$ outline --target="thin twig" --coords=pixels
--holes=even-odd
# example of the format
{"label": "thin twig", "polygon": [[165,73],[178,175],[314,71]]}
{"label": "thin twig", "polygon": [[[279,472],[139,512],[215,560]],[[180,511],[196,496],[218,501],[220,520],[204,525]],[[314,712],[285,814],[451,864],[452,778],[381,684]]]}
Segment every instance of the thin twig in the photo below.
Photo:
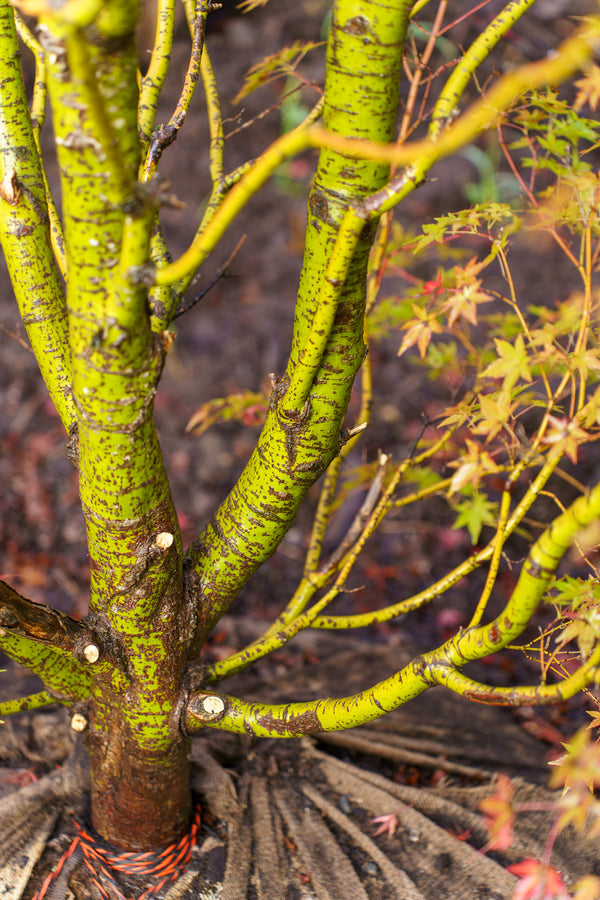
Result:
{"label": "thin twig", "polygon": [[173,315],[171,320],[174,320],[190,310],[207,295],[210,290],[225,276],[229,267],[246,239],[247,235],[244,234],[234,249],[221,268],[217,269],[213,277],[205,288],[204,288],[191,300],[179,306]]}
{"label": "thin twig", "polygon": [[380,453],[378,461],[378,469],[360,508],[346,534],[325,564],[320,569],[333,571],[339,561],[358,539],[372,512],[379,498],[389,458],[386,454]]}
{"label": "thin twig", "polygon": [[153,132],[144,168],[142,181],[148,181],[155,172],[163,152],[168,146],[174,142],[185,120],[200,73],[200,66],[205,34],[207,17],[210,6],[205,0],[199,0],[197,5],[192,38],[192,48],[181,94],[174,112],[167,125],[163,125]]}
{"label": "thin twig", "polygon": [[[251,126],[264,118],[274,110],[280,107],[284,101],[303,89],[305,87],[310,87],[322,94],[322,89],[316,84],[312,82],[306,82],[304,81],[284,94],[274,103],[269,107],[259,113],[249,120],[244,122],[231,132],[225,136],[225,140],[228,140],[235,135]],[[239,112],[242,116],[243,110]]]}

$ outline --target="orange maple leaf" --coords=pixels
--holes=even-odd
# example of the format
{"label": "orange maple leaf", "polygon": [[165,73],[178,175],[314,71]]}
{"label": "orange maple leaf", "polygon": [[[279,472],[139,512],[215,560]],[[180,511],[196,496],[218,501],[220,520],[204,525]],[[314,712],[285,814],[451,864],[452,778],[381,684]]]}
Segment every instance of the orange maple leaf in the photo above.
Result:
{"label": "orange maple leaf", "polygon": [[512,845],[513,837],[513,829],[515,814],[513,802],[513,784],[507,775],[499,773],[496,783],[496,793],[481,801],[479,805],[484,815],[484,823],[490,833],[490,838],[485,850],[505,850]]}

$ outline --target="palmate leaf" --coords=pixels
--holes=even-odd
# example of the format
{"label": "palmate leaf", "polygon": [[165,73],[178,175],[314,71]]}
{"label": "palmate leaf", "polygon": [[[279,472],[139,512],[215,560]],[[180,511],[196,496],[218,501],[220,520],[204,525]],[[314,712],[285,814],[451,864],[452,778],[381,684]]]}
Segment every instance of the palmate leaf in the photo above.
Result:
{"label": "palmate leaf", "polygon": [[466,451],[458,459],[450,462],[450,467],[457,469],[452,478],[449,492],[450,496],[466,487],[476,489],[481,479],[487,474],[492,474],[498,472],[498,465],[486,450],[476,441],[465,438]]}
{"label": "palmate leaf", "polygon": [[185,431],[200,436],[213,425],[218,422],[230,420],[237,421],[247,426],[263,424],[268,407],[268,398],[261,392],[246,392],[232,394],[222,398],[216,398],[205,403],[195,412],[187,423]]}
{"label": "palmate leaf", "polygon": [[557,646],[562,647],[572,640],[576,640],[580,651],[584,656],[588,655],[600,636],[600,608],[598,602],[600,598],[600,587],[593,578],[583,579],[566,576],[555,583],[552,594],[548,597],[548,601],[567,608],[566,616],[568,620],[557,639]]}
{"label": "palmate leaf", "polygon": [[600,588],[593,579],[589,578],[585,580],[566,575],[554,583],[552,594],[548,597],[548,601],[563,606],[567,605],[573,609],[577,609],[591,593],[593,597],[597,592],[600,593]]}
{"label": "palmate leaf", "polygon": [[493,299],[491,295],[482,289],[480,279],[459,278],[459,273],[466,271],[455,267],[457,286],[455,290],[451,291],[448,297],[444,302],[442,308],[447,315],[448,327],[452,328],[458,320],[463,319],[475,326],[477,325],[477,308],[478,304],[489,302]]}
{"label": "palmate leaf", "polygon": [[575,86],[578,90],[574,105],[574,109],[577,111],[587,104],[591,109],[595,111],[600,103],[600,67],[594,64],[583,78],[575,82]]}
{"label": "palmate leaf", "polygon": [[398,356],[402,355],[411,347],[416,345],[418,350],[422,360],[425,356],[433,334],[441,334],[442,328],[435,313],[422,310],[413,303],[413,311],[416,316],[405,324],[406,332],[401,345],[398,351]]}
{"label": "palmate leaf", "polygon": [[572,824],[579,830],[594,835],[600,833],[600,803],[597,799],[595,793],[600,781],[599,769],[600,753],[600,745],[592,739],[588,730],[583,728],[576,733],[569,743],[563,744],[567,753],[551,764],[555,767],[550,779],[550,788],[562,788],[561,798],[557,801],[561,812],[558,822],[558,829],[562,831],[567,825]]}
{"label": "palmate leaf", "polygon": [[564,441],[564,453],[570,459],[573,464],[577,463],[579,446],[591,439],[590,434],[580,427],[575,419],[569,420],[565,417],[558,418],[554,416],[548,416],[549,428],[544,437],[542,442],[548,445],[552,445]]}
{"label": "palmate leaf", "polygon": [[283,48],[279,51],[266,57],[260,62],[255,65],[246,73],[244,85],[235,97],[232,103],[236,104],[259,87],[278,77],[291,75],[304,57],[310,50],[322,45],[322,42],[308,42],[296,41],[291,45]]}
{"label": "palmate leaf", "polygon": [[495,793],[481,801],[479,805],[484,815],[484,823],[491,835],[486,850],[507,850],[513,842],[513,833],[515,817],[514,788],[510,779],[505,773],[500,773],[495,783]]}
{"label": "palmate leaf", "polygon": [[411,296],[388,296],[378,301],[369,313],[368,318],[369,337],[373,340],[381,340],[388,337],[392,330],[403,327],[412,314]]}
{"label": "palmate leaf", "polygon": [[509,390],[515,386],[520,378],[527,382],[531,382],[532,378],[527,353],[523,336],[519,334],[513,342],[494,338],[497,354],[497,359],[490,363],[482,373],[482,377],[495,378],[502,378],[504,389]]}
{"label": "palmate leaf", "polygon": [[569,896],[560,872],[555,868],[530,857],[507,867],[507,871],[519,877],[520,880],[513,896],[513,900],[568,900]]}
{"label": "palmate leaf", "polygon": [[[570,145],[576,145],[579,140],[596,141],[598,136],[598,122],[592,119],[581,117],[568,102],[559,98],[555,90],[548,89],[544,92],[533,94],[529,97],[529,102],[520,106],[514,115],[513,120],[527,130],[544,133],[547,137],[548,132],[552,131],[559,137],[568,141]],[[523,139],[518,139],[509,145],[509,149],[515,149],[525,146]]]}
{"label": "palmate leaf", "polygon": [[457,504],[458,515],[452,529],[466,527],[468,531],[473,545],[477,544],[482,529],[484,525],[495,527],[498,517],[498,504],[488,500],[486,495],[476,491],[470,499]]}
{"label": "palmate leaf", "polygon": [[486,443],[494,439],[507,425],[512,418],[517,405],[509,391],[502,390],[491,395],[482,394],[479,398],[479,412],[477,424],[473,429],[473,433],[479,435],[485,435]]}
{"label": "palmate leaf", "polygon": [[[530,304],[527,308],[529,313],[537,319],[544,327],[548,329],[545,335],[541,335],[543,344],[546,338],[551,341],[558,337],[566,335],[571,336],[576,330],[581,318],[583,306],[583,296],[581,292],[573,292],[564,300],[554,300],[553,304],[538,305]],[[541,333],[537,330],[531,331],[534,338]]]}
{"label": "palmate leaf", "polygon": [[452,373],[457,373],[461,371],[461,361],[457,344],[453,339],[446,342],[438,341],[429,345],[424,362],[427,369],[427,375],[432,380],[436,380],[445,375]]}
{"label": "palmate leaf", "polygon": [[414,252],[417,253],[432,244],[441,243],[450,236],[455,236],[459,234],[488,234],[492,231],[497,231],[499,240],[505,241],[509,235],[519,229],[521,221],[509,204],[494,201],[477,204],[462,210],[437,217],[434,222],[423,225],[423,233],[414,244]]}

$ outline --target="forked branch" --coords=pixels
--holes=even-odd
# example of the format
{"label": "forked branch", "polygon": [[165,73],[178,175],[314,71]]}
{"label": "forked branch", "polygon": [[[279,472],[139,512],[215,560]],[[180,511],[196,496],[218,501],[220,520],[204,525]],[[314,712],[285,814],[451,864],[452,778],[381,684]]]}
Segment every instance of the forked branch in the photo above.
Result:
{"label": "forked branch", "polygon": [[596,646],[576,672],[556,684],[497,689],[479,683],[462,674],[463,665],[499,650],[521,634],[541,601],[559,564],[579,531],[600,517],[600,483],[586,496],[580,497],[546,529],[532,548],[510,600],[502,611],[491,623],[461,631],[438,648],[423,654],[391,677],[354,696],[274,705],[250,702],[219,693],[221,704],[218,717],[206,714],[206,690],[191,695],[185,719],[186,727],[191,732],[206,726],[272,737],[299,736],[317,731],[342,730],[364,724],[390,711],[435,684],[441,684],[476,701],[509,705],[520,705],[554,703],[574,696],[597,677],[600,660],[600,645]]}

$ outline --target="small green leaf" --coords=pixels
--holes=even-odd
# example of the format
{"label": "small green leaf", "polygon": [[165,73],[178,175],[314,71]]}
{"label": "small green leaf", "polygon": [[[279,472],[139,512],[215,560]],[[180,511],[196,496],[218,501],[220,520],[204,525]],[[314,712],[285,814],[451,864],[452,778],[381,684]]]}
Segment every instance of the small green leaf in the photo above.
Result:
{"label": "small green leaf", "polygon": [[454,530],[465,526],[468,530],[473,546],[477,543],[484,525],[495,527],[498,519],[498,508],[496,503],[489,501],[486,495],[475,491],[472,498],[460,502],[456,507],[459,513],[453,526]]}
{"label": "small green leaf", "polygon": [[482,373],[483,377],[496,378],[503,378],[505,390],[515,386],[520,377],[527,382],[531,382],[532,378],[523,335],[519,334],[512,343],[502,339],[495,338],[494,342],[496,346],[497,359],[490,363]]}

